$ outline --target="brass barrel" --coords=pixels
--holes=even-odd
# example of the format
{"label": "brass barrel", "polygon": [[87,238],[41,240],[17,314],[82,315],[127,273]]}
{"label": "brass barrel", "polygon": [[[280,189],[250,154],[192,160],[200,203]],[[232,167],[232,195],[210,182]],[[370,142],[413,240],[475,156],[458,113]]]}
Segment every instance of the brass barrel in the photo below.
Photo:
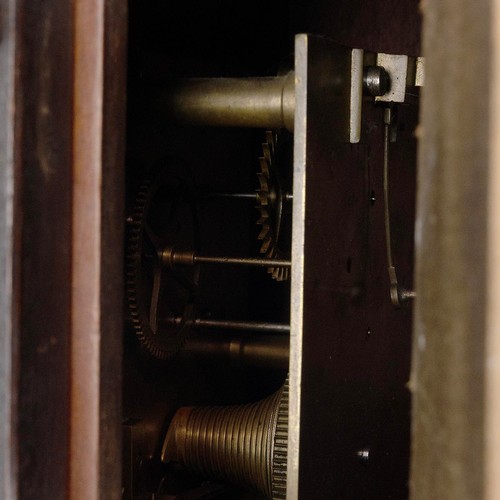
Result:
{"label": "brass barrel", "polygon": [[222,480],[247,487],[273,500],[286,499],[287,446],[288,434],[288,380],[277,392],[265,399],[252,404],[222,407],[184,407],[178,410],[169,427],[162,450],[162,461],[167,462],[176,462],[201,478]]}
{"label": "brass barrel", "polygon": [[270,77],[235,78],[201,78],[183,79],[176,81],[156,95],[154,99],[154,106],[157,111],[178,121],[190,124],[209,126],[272,128],[286,128],[293,132],[295,108],[294,72],[290,72],[284,76]]}
{"label": "brass barrel", "polygon": [[[225,363],[237,368],[246,367],[287,370],[289,363],[289,335],[275,335],[271,334],[259,335],[249,335],[203,332],[202,334],[192,331],[184,350],[184,356],[191,357],[209,359],[215,364]],[[227,328],[231,328],[233,322],[220,322]],[[251,327],[253,323],[249,323],[247,327]],[[194,330],[198,327],[195,323]]]}

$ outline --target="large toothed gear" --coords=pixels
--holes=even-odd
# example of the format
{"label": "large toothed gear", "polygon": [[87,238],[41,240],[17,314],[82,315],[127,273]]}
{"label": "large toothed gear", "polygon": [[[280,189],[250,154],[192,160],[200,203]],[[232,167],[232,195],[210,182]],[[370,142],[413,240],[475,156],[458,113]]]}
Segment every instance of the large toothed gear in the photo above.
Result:
{"label": "large toothed gear", "polygon": [[[165,268],[161,261],[161,252],[165,246],[174,242],[192,248],[196,247],[197,229],[196,217],[191,190],[185,180],[177,176],[170,169],[151,176],[140,185],[132,211],[127,220],[126,291],[132,326],[142,345],[154,357],[160,360],[167,360],[175,356],[182,348],[186,342],[192,321],[199,270],[195,267],[174,272]],[[161,320],[170,317],[182,317],[181,324],[172,324]]]}
{"label": "large toothed gear", "polygon": [[[286,258],[290,245],[290,234],[284,227],[284,220],[283,216],[288,202],[287,197],[289,193],[284,185],[284,177],[280,169],[289,167],[289,165],[280,166],[279,162],[289,163],[291,158],[285,158],[283,154],[279,154],[281,148],[287,148],[287,144],[282,144],[284,133],[278,133],[271,131],[266,131],[266,141],[262,145],[262,157],[259,158],[260,170],[257,174],[259,185],[257,192],[257,208],[261,214],[256,224],[262,226],[257,238],[262,241],[260,251],[266,258],[273,259]],[[268,271],[276,281],[288,281],[290,274],[290,269],[285,267],[269,267]]]}

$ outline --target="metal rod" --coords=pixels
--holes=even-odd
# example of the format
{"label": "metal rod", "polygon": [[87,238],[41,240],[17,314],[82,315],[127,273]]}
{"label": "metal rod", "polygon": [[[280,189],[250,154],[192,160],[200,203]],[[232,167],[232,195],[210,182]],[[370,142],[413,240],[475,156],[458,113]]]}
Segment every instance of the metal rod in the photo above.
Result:
{"label": "metal rod", "polygon": [[[255,201],[258,197],[257,193],[211,193],[207,196],[210,198],[223,198],[238,199],[251,200]],[[293,201],[293,193],[287,193],[283,195],[284,201],[288,202]]]}
{"label": "metal rod", "polygon": [[[231,330],[253,331],[279,333],[289,333],[290,329],[290,325],[284,324],[264,322],[233,321],[231,320],[218,320],[198,318],[191,320],[192,327],[201,329],[205,328]],[[178,325],[182,323],[182,318],[178,317],[176,318],[172,318],[165,320],[166,322]]]}
{"label": "metal rod", "polygon": [[223,198],[238,199],[251,200],[255,201],[257,198],[257,193],[210,193],[207,197],[214,198]]}
{"label": "metal rod", "polygon": [[185,355],[205,358],[215,363],[228,362],[235,367],[254,367],[280,369],[287,370],[289,362],[289,337],[283,334],[253,335],[248,335],[244,333],[224,332],[196,331],[196,329],[190,335],[184,350]]}
{"label": "metal rod", "polygon": [[[196,254],[192,256],[193,263],[218,264],[240,265],[262,267],[291,267],[291,261],[289,260],[276,259],[232,257],[218,256],[201,256]],[[174,254],[174,262],[176,262],[176,257]]]}
{"label": "metal rod", "polygon": [[196,78],[179,80],[163,90],[153,98],[153,107],[164,114],[184,123],[208,126],[273,128],[286,128],[293,132],[295,108],[294,71],[283,76],[273,77],[239,78]]}
{"label": "metal rod", "polygon": [[191,266],[197,264],[220,264],[239,265],[261,267],[291,267],[291,260],[259,258],[233,257],[221,256],[201,256],[191,251],[177,251],[170,247],[166,247],[161,252],[161,264],[172,269],[178,265],[186,265]]}

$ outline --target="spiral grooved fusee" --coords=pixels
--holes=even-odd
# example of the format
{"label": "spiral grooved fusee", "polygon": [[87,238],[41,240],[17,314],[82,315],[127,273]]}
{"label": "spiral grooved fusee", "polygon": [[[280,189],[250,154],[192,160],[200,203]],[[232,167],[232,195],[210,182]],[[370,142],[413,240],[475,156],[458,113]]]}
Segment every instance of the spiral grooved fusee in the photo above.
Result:
{"label": "spiral grooved fusee", "polygon": [[238,406],[216,407],[183,407],[177,411],[168,430],[162,452],[162,460],[166,462],[177,462],[196,475],[205,478],[219,479],[251,488],[273,500],[284,499],[286,495],[286,458],[288,427],[288,380],[281,389],[269,397],[256,403]]}

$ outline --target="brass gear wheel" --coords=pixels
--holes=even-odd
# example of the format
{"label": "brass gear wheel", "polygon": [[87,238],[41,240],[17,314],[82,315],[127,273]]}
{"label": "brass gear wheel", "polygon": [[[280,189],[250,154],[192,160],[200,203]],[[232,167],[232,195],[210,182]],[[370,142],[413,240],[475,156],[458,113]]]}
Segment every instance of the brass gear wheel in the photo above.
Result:
{"label": "brass gear wheel", "polygon": [[[161,260],[162,250],[174,241],[177,245],[192,248],[197,248],[197,220],[193,192],[189,184],[184,178],[173,173],[167,164],[167,169],[150,176],[140,186],[131,215],[127,219],[126,288],[126,292],[132,326],[143,347],[154,357],[160,360],[168,360],[175,356],[183,347],[189,333],[194,311],[194,302],[197,292],[199,271],[197,266],[177,271],[166,269]],[[180,324],[161,320],[169,317],[181,318]]]}
{"label": "brass gear wheel", "polygon": [[[290,164],[290,158],[284,158],[283,151],[287,149],[287,139],[284,131],[277,132],[271,131],[266,131],[266,140],[262,145],[262,155],[259,159],[260,170],[257,174],[259,185],[257,192],[257,208],[260,212],[260,216],[257,222],[261,229],[258,235],[258,240],[262,241],[260,251],[266,258],[277,259],[286,257],[289,252],[291,227],[285,228],[285,222],[283,217],[286,212],[287,198],[288,194],[284,184],[285,177],[280,170],[287,166],[279,163]],[[290,269],[283,267],[269,267],[267,270],[276,281],[287,281],[290,276]]]}

